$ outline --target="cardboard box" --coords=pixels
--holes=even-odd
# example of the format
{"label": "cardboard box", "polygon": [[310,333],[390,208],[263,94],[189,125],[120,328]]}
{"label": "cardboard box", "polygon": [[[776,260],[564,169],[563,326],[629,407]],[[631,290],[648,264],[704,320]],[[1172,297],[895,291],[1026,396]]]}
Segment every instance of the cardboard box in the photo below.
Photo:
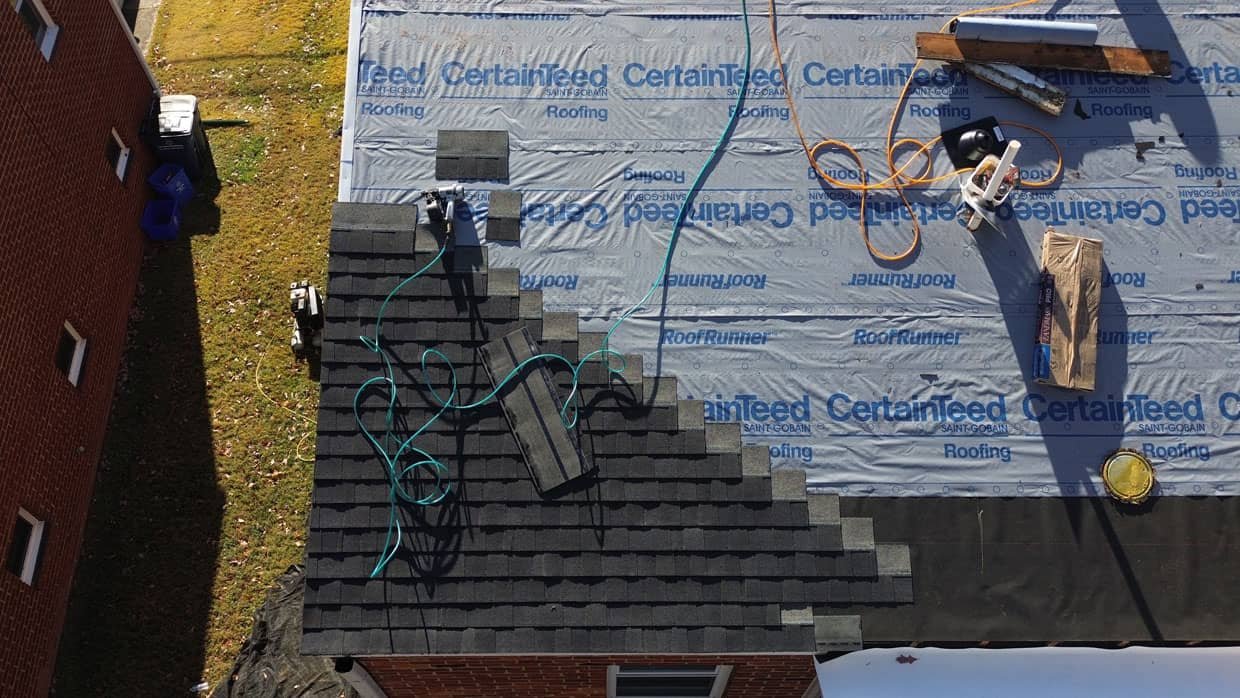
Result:
{"label": "cardboard box", "polygon": [[1102,241],[1059,233],[1049,228],[1042,241],[1042,272],[1038,297],[1038,328],[1035,347],[1033,373],[1035,382],[1078,390],[1094,390],[1096,374],[1098,330],[1102,281]]}

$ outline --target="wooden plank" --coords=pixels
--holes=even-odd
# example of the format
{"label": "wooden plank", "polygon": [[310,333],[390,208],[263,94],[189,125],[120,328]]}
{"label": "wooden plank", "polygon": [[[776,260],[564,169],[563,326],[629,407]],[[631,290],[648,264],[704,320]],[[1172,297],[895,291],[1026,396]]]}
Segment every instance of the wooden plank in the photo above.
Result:
{"label": "wooden plank", "polygon": [[1171,73],[1170,57],[1166,51],[1109,46],[1083,46],[966,40],[958,40],[951,34],[920,32],[915,37],[917,58],[954,62],[999,63],[1030,67],[1057,68],[1133,75],[1169,77]]}
{"label": "wooden plank", "polygon": [[959,65],[970,74],[999,89],[1013,95],[1053,116],[1059,116],[1066,102],[1066,93],[1058,88],[1047,83],[1032,73],[1018,66],[1003,64],[988,64],[964,63]]}

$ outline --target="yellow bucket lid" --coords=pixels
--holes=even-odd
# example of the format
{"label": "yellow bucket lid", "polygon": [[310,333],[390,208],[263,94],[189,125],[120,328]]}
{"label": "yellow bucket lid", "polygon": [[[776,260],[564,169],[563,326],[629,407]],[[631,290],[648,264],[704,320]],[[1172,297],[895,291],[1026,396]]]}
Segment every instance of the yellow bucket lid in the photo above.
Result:
{"label": "yellow bucket lid", "polygon": [[1154,469],[1149,460],[1140,452],[1129,449],[1119,449],[1108,457],[1103,464],[1101,474],[1108,493],[1113,497],[1121,501],[1134,504],[1144,502],[1152,491],[1155,480]]}

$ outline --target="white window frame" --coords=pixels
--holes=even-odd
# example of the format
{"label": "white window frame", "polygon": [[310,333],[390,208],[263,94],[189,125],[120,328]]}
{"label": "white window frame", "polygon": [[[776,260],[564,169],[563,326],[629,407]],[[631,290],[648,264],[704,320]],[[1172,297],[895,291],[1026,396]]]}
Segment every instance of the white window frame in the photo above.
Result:
{"label": "white window frame", "polygon": [[119,154],[115,166],[115,173],[119,180],[123,182],[126,174],[131,150],[125,143],[115,128],[111,128],[111,137],[115,144],[119,147]]}
{"label": "white window frame", "polygon": [[41,53],[46,61],[50,62],[52,54],[59,32],[59,27],[52,19],[40,0],[9,0],[15,11],[19,11],[24,6],[28,4],[34,8],[44,24],[43,36],[36,38]]}
{"label": "white window frame", "polygon": [[19,579],[28,586],[32,586],[39,559],[44,531],[45,523],[23,508],[19,507],[17,512],[19,517],[31,525],[32,529],[23,558],[23,565]]}
{"label": "white window frame", "polygon": [[[652,675],[667,677],[678,676],[689,676],[700,677],[704,675],[703,670],[685,668],[681,670],[673,666],[645,667],[623,667],[619,665],[609,665],[607,679],[607,698],[617,698],[617,686],[619,676],[622,670],[627,675],[641,675],[647,672]],[[721,698],[725,690],[733,668],[731,665],[718,665],[713,668],[714,683],[708,698]]]}
{"label": "white window frame", "polygon": [[65,374],[71,385],[76,387],[79,382],[86,348],[87,340],[72,326],[70,322],[66,321],[62,327],[75,341],[74,353],[70,362],[69,371]]}

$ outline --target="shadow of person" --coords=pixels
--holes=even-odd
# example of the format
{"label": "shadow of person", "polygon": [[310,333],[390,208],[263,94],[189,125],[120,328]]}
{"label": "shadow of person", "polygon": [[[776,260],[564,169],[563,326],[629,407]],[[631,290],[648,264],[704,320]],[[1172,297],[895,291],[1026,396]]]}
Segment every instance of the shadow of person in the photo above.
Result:
{"label": "shadow of person", "polygon": [[[1103,149],[1128,148],[1135,157],[1127,166],[1139,167],[1150,149],[1158,149],[1167,140],[1177,141],[1197,164],[1217,164],[1220,154],[1217,123],[1204,87],[1214,81],[1208,55],[1196,49],[1191,57],[1170,20],[1157,2],[1119,0],[1116,5],[1124,31],[1114,31],[1105,14],[1098,22],[1102,32],[1100,43],[1168,51],[1173,69],[1170,78],[1119,75],[1050,68],[1028,68],[1035,74],[1066,93],[1067,102],[1060,117],[1053,117],[975,78],[968,78],[969,90],[952,94],[930,109],[939,112],[941,129],[945,130],[985,116],[993,116],[1010,127],[1024,122],[1053,134],[1061,143],[1065,176],[1081,166],[1087,154]],[[1034,134],[1017,128],[1006,137],[1020,139],[1025,146],[1035,148],[1026,152],[1021,162],[1028,162],[1028,155],[1051,156],[1051,150]],[[1042,14],[1023,16],[1028,19],[1052,19],[1068,5],[1067,0],[1058,0]]]}
{"label": "shadow of person", "polygon": [[[1016,423],[1029,426],[1025,438],[1040,436],[1058,491],[1049,491],[1049,486],[1040,485],[1041,494],[1058,494],[1063,496],[1102,495],[1095,476],[1103,459],[1120,446],[1123,438],[1123,422],[1092,419],[1081,415],[1078,400],[1124,400],[1127,380],[1127,347],[1123,342],[1099,344],[1095,389],[1090,394],[1036,383],[1033,374],[1033,360],[1037,326],[1036,297],[1041,269],[1041,231],[1025,232],[1013,223],[1004,223],[1001,230],[987,229],[976,235],[977,246],[997,292],[1005,333],[1010,339],[1010,355],[1021,371],[1022,395],[1013,407]],[[1123,337],[1127,334],[1128,318],[1124,303],[1113,285],[1101,288],[1099,331],[1103,337]],[[1065,416],[1048,408],[1051,403],[1066,403],[1076,409]]]}
{"label": "shadow of person", "polygon": [[[1195,77],[1193,67],[1206,57],[1196,50],[1191,58],[1175,27],[1157,0],[1116,0],[1116,9],[1127,31],[1127,38],[1109,32],[1106,24],[1102,23],[1100,43],[1168,51],[1172,64],[1171,78],[1122,78],[1131,87],[1123,87],[1124,92],[1115,93],[1105,84],[1099,86],[1100,94],[1091,94],[1092,88],[1069,87],[1069,104],[1065,109],[1086,120],[1096,113],[1107,112],[1107,129],[1113,128],[1116,118],[1130,118],[1130,122],[1145,119],[1157,124],[1165,119],[1182,141],[1182,145],[1199,164],[1215,164],[1220,158],[1217,123],[1202,85],[1206,82],[1205,76]],[[1057,0],[1045,13],[1049,18],[1068,6],[1069,0]],[[1164,82],[1165,91],[1151,90],[1146,97],[1139,88],[1143,85],[1154,86]],[[1131,109],[1114,109],[1129,104]]]}
{"label": "shadow of person", "polygon": [[[1019,401],[1012,406],[1014,422],[1029,427],[1014,438],[1039,439],[1056,485],[1037,485],[1019,494],[1034,495],[1059,495],[1076,541],[1081,541],[1087,518],[1101,530],[1150,638],[1161,639],[1162,634],[1113,523],[1117,516],[1139,513],[1139,508],[1118,509],[1102,499],[1107,496],[1097,476],[1105,458],[1123,445],[1126,412],[1121,406],[1118,420],[1103,418],[1082,405],[1099,401],[1124,403],[1128,387],[1128,316],[1123,300],[1114,285],[1102,285],[1099,332],[1103,342],[1099,343],[1095,389],[1087,393],[1036,384],[1032,371],[1037,322],[1035,297],[1041,269],[1040,232],[1027,233],[1009,222],[998,231],[991,230],[978,236],[977,246],[998,293],[1003,326],[1011,341],[1011,355],[1020,367],[1023,390]],[[1065,409],[1052,409],[1051,404],[1066,405]],[[1103,275],[1109,274],[1104,261]]]}

